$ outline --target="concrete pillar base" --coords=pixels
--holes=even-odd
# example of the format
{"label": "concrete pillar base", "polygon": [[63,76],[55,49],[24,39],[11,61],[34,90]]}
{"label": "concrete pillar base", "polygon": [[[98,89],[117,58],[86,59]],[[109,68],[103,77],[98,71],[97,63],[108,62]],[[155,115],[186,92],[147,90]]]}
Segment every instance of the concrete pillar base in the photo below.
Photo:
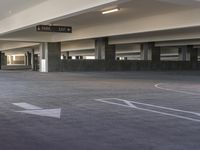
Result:
{"label": "concrete pillar base", "polygon": [[40,44],[40,72],[55,72],[60,71],[60,67],[61,59],[60,60],[61,52],[61,43],[59,42],[57,43],[44,43]]}

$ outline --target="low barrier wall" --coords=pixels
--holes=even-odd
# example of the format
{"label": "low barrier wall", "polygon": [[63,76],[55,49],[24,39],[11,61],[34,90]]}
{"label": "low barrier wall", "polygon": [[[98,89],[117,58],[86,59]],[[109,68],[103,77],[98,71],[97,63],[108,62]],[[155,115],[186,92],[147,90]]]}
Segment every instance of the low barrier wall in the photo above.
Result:
{"label": "low barrier wall", "polygon": [[6,66],[1,66],[1,70],[29,70],[33,67],[29,66],[17,65],[6,65],[8,66],[4,65]]}
{"label": "low barrier wall", "polygon": [[62,61],[61,62],[61,71],[65,72],[66,71],[126,71],[153,70],[200,70],[200,62],[193,63],[186,61],[187,62],[177,61],[162,61],[158,62],[146,61],[133,61],[129,60],[123,61],[115,61],[95,60],[64,60]]}

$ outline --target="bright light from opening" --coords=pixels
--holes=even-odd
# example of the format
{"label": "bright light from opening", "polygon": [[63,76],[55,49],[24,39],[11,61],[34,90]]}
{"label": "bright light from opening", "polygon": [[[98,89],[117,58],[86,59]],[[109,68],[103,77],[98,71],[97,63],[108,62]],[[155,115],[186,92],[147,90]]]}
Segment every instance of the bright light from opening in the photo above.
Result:
{"label": "bright light from opening", "polygon": [[86,59],[89,60],[94,60],[95,58],[95,56],[86,56]]}
{"label": "bright light from opening", "polygon": [[61,57],[61,60],[65,59],[64,58],[63,54]]}
{"label": "bright light from opening", "polygon": [[13,55],[13,61],[16,61],[16,57],[17,56]]}
{"label": "bright light from opening", "polygon": [[104,11],[103,10],[102,14],[107,14],[117,12],[119,11],[119,8],[115,8],[115,9]]}

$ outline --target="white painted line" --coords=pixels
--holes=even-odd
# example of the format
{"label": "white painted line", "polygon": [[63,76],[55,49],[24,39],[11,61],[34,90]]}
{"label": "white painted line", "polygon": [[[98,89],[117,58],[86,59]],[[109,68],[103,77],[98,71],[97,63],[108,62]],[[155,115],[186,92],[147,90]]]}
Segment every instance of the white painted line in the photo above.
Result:
{"label": "white painted line", "polygon": [[[104,103],[116,105],[126,107],[133,108],[133,107],[129,105],[116,103],[108,101],[107,102],[105,98],[105,100],[103,99],[95,99],[95,101],[103,102]],[[108,100],[108,99],[107,98],[107,100]],[[135,108],[135,107],[134,106],[134,108]]]}
{"label": "white painted line", "polygon": [[41,107],[37,107],[37,106],[26,103],[13,103],[13,105],[20,107],[27,110],[38,110],[43,109]]}
{"label": "white painted line", "polygon": [[[158,108],[167,110],[179,112],[186,113],[194,115],[200,116],[200,113],[193,112],[191,111],[187,111],[178,109],[166,107],[156,105],[145,103],[138,102],[134,101],[129,101],[129,103],[132,103],[146,106]],[[116,99],[114,100],[125,101],[122,99]]]}
{"label": "white painted line", "polygon": [[131,104],[131,102],[126,100],[121,100],[125,102],[123,103],[125,103],[129,106],[133,108],[139,108],[137,107],[135,105],[134,106],[132,102]]}
{"label": "white painted line", "polygon": [[175,117],[181,119],[183,119],[196,122],[200,122],[200,119],[196,119],[192,118],[179,115],[169,114],[171,113],[166,113],[159,111],[152,110],[148,109],[138,108],[140,110],[146,111],[154,113],[157,113],[163,115]]}
{"label": "white painted line", "polygon": [[157,83],[159,84],[155,84],[154,86],[159,89],[167,91],[172,91],[173,92],[186,94],[193,95],[200,95],[200,94],[186,91],[178,90],[171,89],[169,88],[165,88],[161,86],[165,83]]}
{"label": "white painted line", "polygon": [[46,117],[48,117],[60,119],[61,117],[61,109],[59,108],[57,109],[50,109],[36,110],[31,110],[19,111],[15,111],[18,112],[28,114],[41,116]]}
{"label": "white painted line", "polygon": [[[167,113],[159,111],[148,109],[136,107],[129,105],[125,105],[113,102],[108,101],[106,100],[110,100],[112,99],[120,101],[120,100],[124,102],[124,101],[128,101],[128,100],[124,100],[116,98],[107,98],[103,99],[95,99],[95,101],[103,102],[104,103],[116,105],[126,107],[133,108],[137,110],[140,110],[150,112],[159,114],[167,116],[175,117],[181,119],[192,121],[196,122],[200,122],[200,119],[190,118],[192,117],[187,117],[179,115],[171,114],[172,113]],[[150,105],[151,104],[146,104],[144,105],[146,106],[150,106]],[[161,106],[156,106],[156,108],[161,108]],[[143,104],[145,103],[138,103],[137,101],[137,104]],[[131,103],[134,101],[129,101]],[[151,105],[151,106],[155,106],[156,105]],[[165,108],[164,106],[163,108]],[[197,112],[196,114],[198,114]]]}

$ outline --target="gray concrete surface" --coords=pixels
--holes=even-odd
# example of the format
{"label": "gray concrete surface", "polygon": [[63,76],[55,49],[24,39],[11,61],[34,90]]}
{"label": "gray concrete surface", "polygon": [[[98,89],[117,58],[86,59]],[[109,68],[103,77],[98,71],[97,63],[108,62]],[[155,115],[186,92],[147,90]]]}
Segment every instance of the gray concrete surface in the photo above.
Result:
{"label": "gray concrete surface", "polygon": [[[152,108],[140,105],[143,109],[149,109],[172,114],[176,116],[169,116],[117,105],[114,105],[97,101],[94,99],[115,98],[128,100],[160,106],[200,113],[200,72],[103,72],[99,73],[95,72],[75,73],[71,72],[65,73],[50,73],[48,74],[36,72],[6,71],[0,71],[0,149],[3,150],[200,150],[200,122],[174,117],[179,115],[200,120],[200,116],[156,108]],[[44,108],[62,108],[61,119],[51,118],[25,114],[16,112],[23,109],[12,104],[24,102]],[[154,86],[161,82],[163,89],[159,89]]]}

